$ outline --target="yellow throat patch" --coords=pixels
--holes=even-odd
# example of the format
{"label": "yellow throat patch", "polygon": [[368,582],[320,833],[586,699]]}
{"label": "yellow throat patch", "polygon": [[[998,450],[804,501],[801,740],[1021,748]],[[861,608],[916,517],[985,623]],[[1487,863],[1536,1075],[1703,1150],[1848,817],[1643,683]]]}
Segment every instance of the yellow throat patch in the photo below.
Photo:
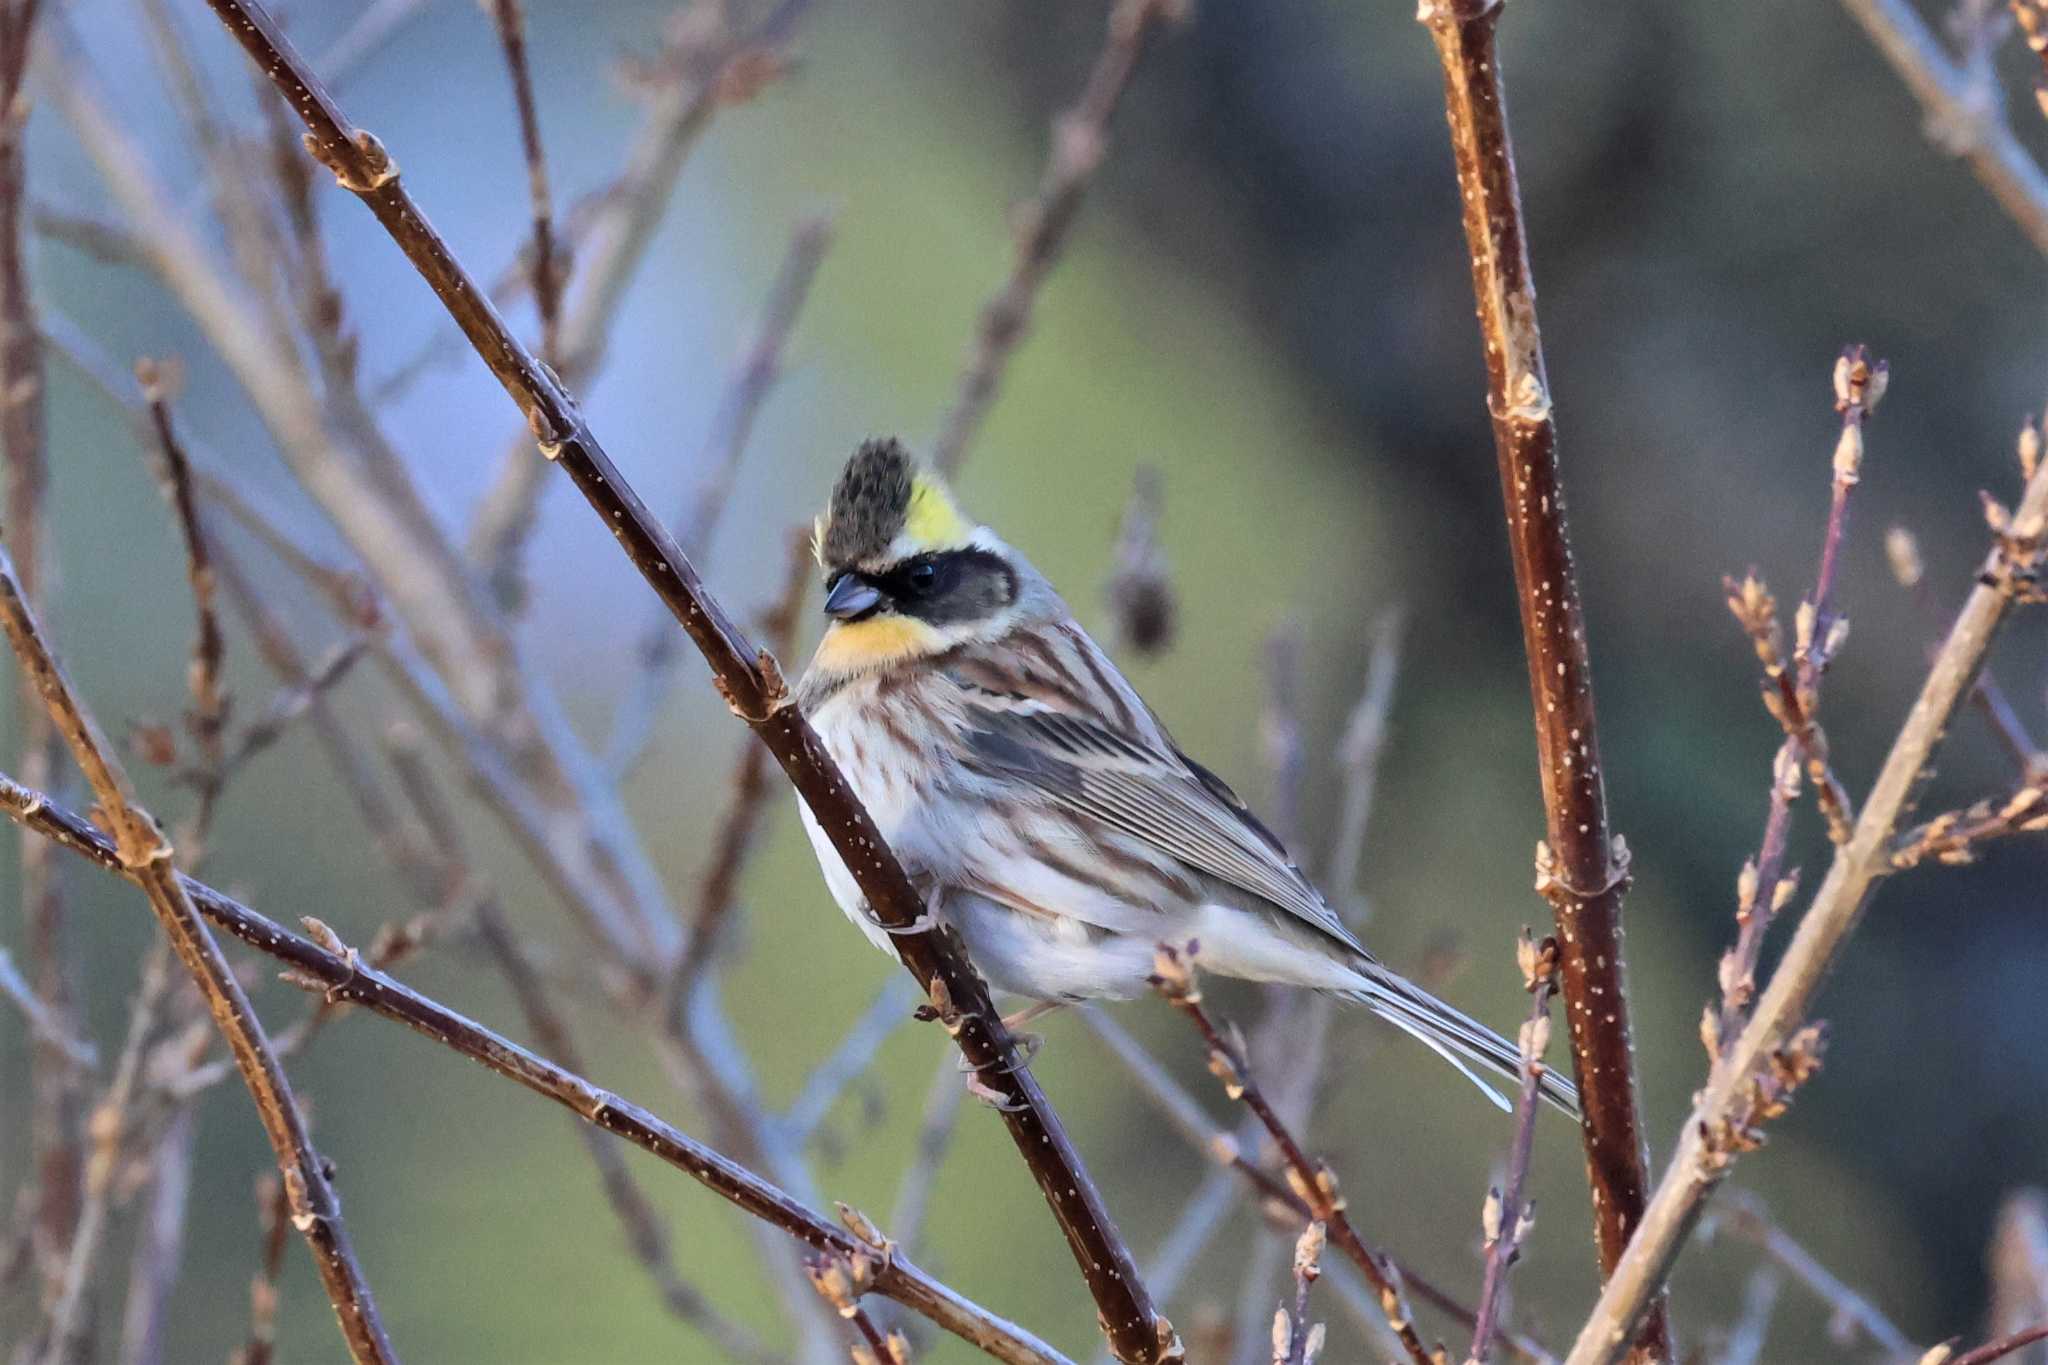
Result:
{"label": "yellow throat patch", "polygon": [[813,666],[834,674],[857,673],[875,670],[891,663],[936,652],[944,646],[939,633],[922,621],[898,615],[881,615],[864,621],[835,623],[825,631],[814,657]]}

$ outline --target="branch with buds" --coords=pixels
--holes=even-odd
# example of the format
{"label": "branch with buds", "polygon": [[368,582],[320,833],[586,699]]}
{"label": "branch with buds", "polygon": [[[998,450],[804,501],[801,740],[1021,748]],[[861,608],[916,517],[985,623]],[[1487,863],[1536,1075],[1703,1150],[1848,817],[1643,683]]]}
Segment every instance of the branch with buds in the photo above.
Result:
{"label": "branch with buds", "polygon": [[1211,1019],[1203,1005],[1196,972],[1200,944],[1192,940],[1184,945],[1161,944],[1157,949],[1151,981],[1154,990],[1191,1020],[1207,1045],[1209,1066],[1231,1099],[1241,1101],[1264,1126],[1285,1163],[1288,1186],[1314,1219],[1325,1225],[1329,1239],[1356,1265],[1376,1294],[1389,1325],[1414,1365],[1432,1365],[1432,1355],[1418,1336],[1397,1270],[1379,1253],[1366,1244],[1349,1221],[1335,1174],[1326,1164],[1310,1158],[1276,1112],[1251,1073],[1241,1041],[1226,1036]]}
{"label": "branch with buds", "polygon": [[1483,1365],[1490,1359],[1507,1292],[1507,1278],[1534,1226],[1534,1204],[1524,1196],[1532,1152],[1540,1088],[1550,1035],[1549,1003],[1557,985],[1558,945],[1554,939],[1535,940],[1525,929],[1517,947],[1517,962],[1532,1002],[1530,1015],[1518,1034],[1522,1076],[1515,1103],[1515,1122],[1504,1185],[1490,1189],[1481,1214],[1485,1271],[1468,1365]]}

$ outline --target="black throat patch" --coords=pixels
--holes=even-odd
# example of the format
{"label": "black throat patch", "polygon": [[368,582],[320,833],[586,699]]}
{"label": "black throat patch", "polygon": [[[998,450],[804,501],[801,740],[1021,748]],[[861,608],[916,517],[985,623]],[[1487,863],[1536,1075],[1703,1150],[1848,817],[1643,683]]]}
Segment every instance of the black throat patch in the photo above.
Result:
{"label": "black throat patch", "polygon": [[871,439],[863,443],[849,459],[834,488],[819,547],[820,558],[827,570],[843,570],[881,555],[904,527],[913,493],[914,462],[899,440],[892,437]]}

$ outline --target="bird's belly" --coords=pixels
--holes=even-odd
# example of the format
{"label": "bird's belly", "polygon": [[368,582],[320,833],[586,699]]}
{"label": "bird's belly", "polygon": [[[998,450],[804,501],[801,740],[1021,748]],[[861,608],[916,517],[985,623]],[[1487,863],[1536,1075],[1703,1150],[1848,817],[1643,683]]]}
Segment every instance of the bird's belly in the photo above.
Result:
{"label": "bird's belly", "polygon": [[[886,842],[908,866],[917,866],[912,847],[922,842],[916,836],[919,812],[931,771],[924,754],[898,737],[903,727],[884,724],[879,716],[865,710],[857,699],[841,695],[812,716],[815,731]],[[894,955],[892,938],[866,914],[864,894],[807,805],[799,800],[801,819],[828,888],[838,906],[875,946]]]}

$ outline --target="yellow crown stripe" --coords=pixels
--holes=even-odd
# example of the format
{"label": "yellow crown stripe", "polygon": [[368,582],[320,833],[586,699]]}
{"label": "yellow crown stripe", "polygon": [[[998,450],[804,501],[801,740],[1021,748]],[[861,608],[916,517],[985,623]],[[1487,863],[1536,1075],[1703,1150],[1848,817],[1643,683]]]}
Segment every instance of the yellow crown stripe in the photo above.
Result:
{"label": "yellow crown stripe", "polygon": [[904,529],[911,541],[921,546],[940,547],[962,545],[969,539],[974,527],[961,513],[944,486],[928,475],[921,474],[915,479]]}

